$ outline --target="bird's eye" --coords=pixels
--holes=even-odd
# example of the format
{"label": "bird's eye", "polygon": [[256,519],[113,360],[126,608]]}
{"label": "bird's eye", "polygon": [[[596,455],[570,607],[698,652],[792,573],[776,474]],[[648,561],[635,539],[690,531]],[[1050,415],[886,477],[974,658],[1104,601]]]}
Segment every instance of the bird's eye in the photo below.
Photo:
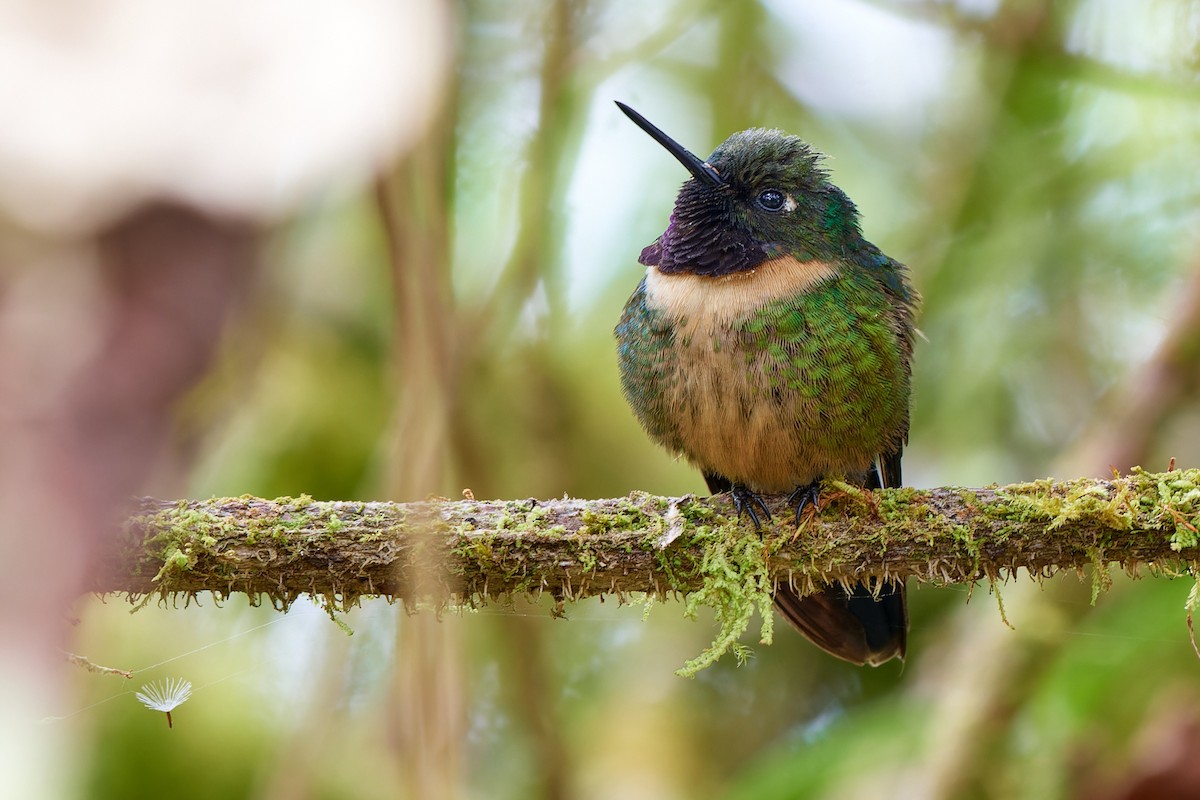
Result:
{"label": "bird's eye", "polygon": [[757,198],[758,205],[765,210],[772,212],[780,211],[784,206],[786,199],[784,194],[780,191],[775,189],[769,189],[760,193]]}

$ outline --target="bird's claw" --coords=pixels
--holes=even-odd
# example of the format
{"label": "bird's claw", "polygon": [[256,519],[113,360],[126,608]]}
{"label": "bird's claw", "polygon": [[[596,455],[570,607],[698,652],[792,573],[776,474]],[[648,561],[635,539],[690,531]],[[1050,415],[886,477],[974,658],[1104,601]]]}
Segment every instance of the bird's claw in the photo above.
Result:
{"label": "bird's claw", "polygon": [[748,516],[756,528],[761,530],[762,524],[754,506],[760,508],[768,521],[772,520],[771,512],[763,498],[742,484],[732,486],[731,493],[732,499],[739,518],[744,514]]}
{"label": "bird's claw", "polygon": [[788,502],[795,507],[795,525],[799,527],[803,511],[810,505],[815,510],[819,509],[819,501],[820,483],[818,479],[798,487],[789,495]]}

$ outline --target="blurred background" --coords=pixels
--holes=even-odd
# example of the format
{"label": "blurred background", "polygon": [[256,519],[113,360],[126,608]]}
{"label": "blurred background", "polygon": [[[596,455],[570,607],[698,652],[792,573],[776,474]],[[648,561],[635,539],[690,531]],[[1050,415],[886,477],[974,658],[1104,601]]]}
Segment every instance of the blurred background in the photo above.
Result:
{"label": "blurred background", "polygon": [[[308,495],[321,499],[498,498],[704,492],[701,476],[647,441],[620,395],[611,329],[641,273],[637,254],[663,230],[684,170],[612,106],[620,98],[700,155],[743,127],[782,127],[826,152],[833,179],[859,204],[867,237],[910,267],[924,299],[905,480],[913,486],[974,485],[1200,463],[1200,169],[1200,4],[1192,0],[841,0],[825,3],[601,0],[237,3],[5,3],[0,12],[0,330],[0,613],[7,643],[0,657],[0,769],[9,797],[175,798],[1160,798],[1200,796],[1200,670],[1183,618],[1190,581],[1119,576],[1093,606],[1088,575],[1001,586],[1008,627],[988,586],[910,587],[910,659],[861,670],[831,659],[785,629],[740,668],[729,658],[688,681],[672,673],[713,635],[712,619],[683,620],[679,603],[629,606],[589,599],[555,620],[542,600],[437,616],[370,601],[344,615],[350,637],[310,602],[282,614],[235,597],[137,610],[118,598],[74,600],[127,496]],[[170,677],[192,681],[193,697],[173,713],[174,728],[133,699],[134,689]],[[136,674],[132,680],[64,665],[63,650]]]}

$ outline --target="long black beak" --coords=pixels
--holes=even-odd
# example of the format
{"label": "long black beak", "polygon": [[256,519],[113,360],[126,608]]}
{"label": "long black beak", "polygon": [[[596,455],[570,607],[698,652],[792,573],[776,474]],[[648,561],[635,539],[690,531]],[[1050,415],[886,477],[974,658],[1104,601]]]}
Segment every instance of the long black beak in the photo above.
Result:
{"label": "long black beak", "polygon": [[617,106],[636,124],[667,150],[688,169],[691,174],[700,182],[714,187],[723,185],[724,181],[718,172],[710,165],[693,154],[647,120],[635,110],[620,101],[615,101]]}

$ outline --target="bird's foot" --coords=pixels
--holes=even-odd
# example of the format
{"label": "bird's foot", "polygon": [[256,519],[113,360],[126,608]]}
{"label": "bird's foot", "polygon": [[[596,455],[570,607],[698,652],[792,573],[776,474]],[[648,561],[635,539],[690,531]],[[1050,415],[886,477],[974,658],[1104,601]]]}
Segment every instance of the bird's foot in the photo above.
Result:
{"label": "bird's foot", "polygon": [[789,496],[788,502],[795,507],[795,524],[799,528],[803,511],[811,505],[814,511],[819,509],[820,480],[818,479],[796,488]]}
{"label": "bird's foot", "polygon": [[761,530],[762,526],[760,519],[755,507],[761,510],[767,520],[772,520],[772,516],[767,505],[761,496],[742,484],[735,484],[731,490],[732,499],[739,518],[744,514],[748,515],[756,529]]}

